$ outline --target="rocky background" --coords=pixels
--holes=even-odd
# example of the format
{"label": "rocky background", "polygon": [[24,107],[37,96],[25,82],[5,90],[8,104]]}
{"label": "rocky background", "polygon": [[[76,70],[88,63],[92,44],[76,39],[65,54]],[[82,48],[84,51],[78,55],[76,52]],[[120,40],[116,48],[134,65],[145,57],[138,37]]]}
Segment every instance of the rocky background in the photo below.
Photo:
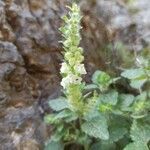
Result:
{"label": "rocky background", "polygon": [[[0,150],[42,150],[45,141],[49,136],[46,125],[43,122],[43,115],[48,111],[47,100],[57,97],[60,93],[60,84],[59,86],[60,77],[59,72],[60,64],[63,58],[61,53],[62,48],[58,41],[61,39],[58,29],[61,25],[61,16],[67,12],[65,5],[70,2],[66,0],[0,0]],[[83,29],[81,33],[83,38],[81,44],[85,51],[85,62],[87,70],[90,76],[94,70],[99,68],[107,70],[108,64],[103,54],[107,45],[120,41],[125,44],[128,50],[141,50],[149,45],[150,41],[150,0],[133,0],[129,2],[128,0],[81,0],[80,5],[82,9],[83,18],[82,23]],[[116,58],[113,54],[111,58]],[[88,82],[88,77],[85,78]]]}

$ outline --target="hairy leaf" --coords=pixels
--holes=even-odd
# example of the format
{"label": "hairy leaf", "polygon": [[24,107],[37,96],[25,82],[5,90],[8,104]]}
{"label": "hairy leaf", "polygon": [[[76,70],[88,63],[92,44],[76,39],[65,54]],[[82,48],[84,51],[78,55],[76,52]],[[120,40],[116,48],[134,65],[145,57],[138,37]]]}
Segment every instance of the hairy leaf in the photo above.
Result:
{"label": "hairy leaf", "polygon": [[90,150],[116,150],[116,146],[115,143],[113,143],[103,142],[105,141],[101,142],[103,141],[95,143],[91,146]]}
{"label": "hairy leaf", "polygon": [[47,123],[51,124],[55,123],[56,119],[55,118],[55,114],[48,114],[50,115],[46,115],[44,118],[45,123]]}
{"label": "hairy leaf", "polygon": [[87,134],[96,138],[99,138],[105,140],[109,139],[109,135],[107,123],[105,117],[101,116],[99,117],[94,118],[90,120],[89,120],[82,124],[82,130]]}
{"label": "hairy leaf", "polygon": [[107,89],[111,82],[111,80],[110,76],[106,73],[102,71],[99,70],[95,72],[92,77],[92,82],[98,85],[99,87],[102,91]]}
{"label": "hairy leaf", "polygon": [[62,143],[60,142],[49,141],[46,145],[44,149],[45,150],[63,150],[64,148],[62,147],[64,147]]}
{"label": "hairy leaf", "polygon": [[104,103],[112,105],[116,105],[116,104],[118,100],[118,92],[117,92],[113,90],[109,92],[110,93],[100,95],[100,101],[104,102]]}
{"label": "hairy leaf", "polygon": [[69,108],[69,106],[67,101],[68,100],[63,97],[59,97],[61,98],[54,99],[49,101],[49,104],[52,109],[56,111],[58,111],[62,110],[66,108]]}
{"label": "hairy leaf", "polygon": [[145,83],[147,80],[148,79],[144,79],[140,80],[141,79],[137,80],[139,79],[135,80],[132,80],[130,84],[131,86],[132,87],[138,89],[142,87]]}
{"label": "hairy leaf", "polygon": [[129,79],[134,79],[139,78],[143,76],[145,76],[145,74],[143,70],[144,69],[139,68],[137,69],[133,69],[125,70],[125,71],[121,73],[121,77],[122,76]]}
{"label": "hairy leaf", "polygon": [[123,138],[126,133],[127,133],[127,129],[123,127],[120,128],[119,126],[113,126],[115,127],[111,127],[109,131],[110,131],[110,136],[109,140],[111,143],[116,142],[122,138]]}
{"label": "hairy leaf", "polygon": [[129,94],[123,94],[119,95],[119,104],[121,108],[121,109],[126,110],[133,102],[135,98],[133,95]]}
{"label": "hairy leaf", "polygon": [[60,112],[56,115],[55,116],[56,119],[61,119],[66,118],[72,115],[72,112],[69,110],[64,110]]}
{"label": "hairy leaf", "polygon": [[150,139],[150,126],[147,124],[138,123],[137,121],[133,121],[133,123],[131,127],[130,135],[133,141],[147,143]]}
{"label": "hairy leaf", "polygon": [[144,143],[138,142],[134,142],[129,144],[123,149],[126,150],[149,150],[148,146]]}

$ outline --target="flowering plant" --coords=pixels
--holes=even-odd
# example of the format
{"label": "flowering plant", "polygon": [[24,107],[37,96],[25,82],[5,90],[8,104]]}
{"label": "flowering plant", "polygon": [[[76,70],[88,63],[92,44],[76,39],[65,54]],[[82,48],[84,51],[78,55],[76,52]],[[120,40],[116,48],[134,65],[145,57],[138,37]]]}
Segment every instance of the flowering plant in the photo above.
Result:
{"label": "flowering plant", "polygon": [[83,63],[84,58],[82,54],[83,53],[83,49],[82,48],[78,46],[80,42],[81,39],[80,34],[80,28],[81,30],[80,22],[81,18],[82,18],[80,14],[80,10],[76,4],[73,4],[72,7],[67,7],[70,9],[72,13],[69,13],[69,16],[64,16],[63,19],[64,20],[66,24],[60,28],[61,33],[62,32],[64,39],[63,44],[65,52],[64,53],[64,61],[62,64],[60,71],[63,77],[61,83],[62,86],[65,91],[66,96],[69,102],[70,108],[72,108],[72,110],[80,112],[82,111],[83,104],[82,99],[82,89],[81,91],[82,85],[82,75],[86,74],[86,71]]}
{"label": "flowering plant", "polygon": [[[92,77],[92,84],[86,85],[82,80],[82,75],[86,75],[86,70],[83,63],[84,59],[83,50],[79,45],[81,39],[80,34],[80,28],[81,30],[80,21],[81,21],[80,8],[73,2],[72,7],[68,7],[70,11],[68,15],[63,17],[65,24],[60,29],[64,40],[62,41],[64,49],[64,60],[61,65],[60,72],[62,76],[61,85],[63,87],[64,97],[60,97],[49,101],[49,104],[54,113],[45,116],[45,122],[52,124],[52,134],[50,139],[46,145],[45,150],[53,150],[72,149],[72,147],[76,149],[80,148],[86,150],[114,150],[121,149],[130,150],[134,149],[141,150],[148,150],[148,143],[150,140],[150,128],[149,126],[150,120],[148,116],[150,103],[149,102],[150,93],[145,90],[142,90],[142,86],[149,81],[149,62],[146,66],[124,71],[119,78],[111,78],[106,72],[100,71],[95,72]],[[118,80],[124,78],[130,79],[132,88],[138,88],[140,92],[136,95],[121,92],[116,87]]]}

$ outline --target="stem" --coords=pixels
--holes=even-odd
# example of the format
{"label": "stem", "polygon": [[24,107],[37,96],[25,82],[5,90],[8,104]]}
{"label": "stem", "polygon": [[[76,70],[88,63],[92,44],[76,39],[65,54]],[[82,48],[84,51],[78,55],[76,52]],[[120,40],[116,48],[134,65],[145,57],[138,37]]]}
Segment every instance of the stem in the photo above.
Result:
{"label": "stem", "polygon": [[85,144],[84,145],[84,150],[89,150],[89,145]]}
{"label": "stem", "polygon": [[72,144],[76,143],[74,142],[76,141],[70,141],[63,144],[66,146]]}

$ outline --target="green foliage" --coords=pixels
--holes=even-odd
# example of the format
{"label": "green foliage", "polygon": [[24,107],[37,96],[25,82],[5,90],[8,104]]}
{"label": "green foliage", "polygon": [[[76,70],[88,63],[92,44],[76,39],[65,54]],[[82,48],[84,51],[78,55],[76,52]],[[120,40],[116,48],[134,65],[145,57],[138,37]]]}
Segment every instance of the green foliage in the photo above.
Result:
{"label": "green foliage", "polygon": [[[61,84],[63,88],[63,95],[65,96],[49,101],[49,105],[53,112],[51,114],[47,114],[44,119],[46,123],[50,124],[52,127],[52,134],[44,149],[47,150],[62,150],[71,145],[81,145],[86,150],[149,150],[150,134],[150,90],[149,86],[150,76],[150,63],[149,59],[137,58],[138,65],[132,69],[126,69],[122,72],[120,77],[112,77],[104,71],[98,70],[92,75],[92,83],[88,84],[82,82],[82,75],[86,74],[86,71],[82,62],[84,60],[82,48],[78,46],[81,40],[80,33],[81,26],[80,25],[81,16],[79,7],[74,2],[72,7],[68,7],[70,11],[67,16],[63,16],[64,24],[60,29],[60,30],[64,39],[62,43],[64,47],[64,61],[60,70],[62,77]],[[132,90],[130,92],[118,90],[118,84],[121,80],[120,79],[127,80],[130,84]],[[136,93],[132,92],[136,90]]]}
{"label": "green foliage", "polygon": [[107,89],[112,82],[112,81],[109,75],[106,73],[102,71],[98,70],[99,71],[96,71],[93,75],[92,79],[93,83],[97,85],[100,89],[102,91],[108,90]]}
{"label": "green foliage", "polygon": [[136,69],[131,69],[124,71],[121,75],[126,78],[130,79],[131,81],[130,85],[134,88],[138,88],[138,89],[142,87],[147,80],[147,76],[144,71],[144,69],[140,68]]}
{"label": "green foliage", "polygon": [[123,138],[126,133],[128,132],[126,128],[125,127],[115,126],[111,126],[109,131],[110,133],[110,135],[109,142],[112,143],[116,142]]}
{"label": "green foliage", "polygon": [[69,107],[69,105],[67,101],[68,100],[62,97],[52,100],[49,101],[49,105],[53,110],[58,111],[62,110]]}
{"label": "green foliage", "polygon": [[63,150],[63,144],[59,142],[49,141],[44,150]]}
{"label": "green foliage", "polygon": [[121,110],[125,111],[129,111],[130,106],[133,104],[135,97],[133,95],[129,94],[120,94],[119,97],[119,105]]}
{"label": "green foliage", "polygon": [[150,128],[149,124],[144,123],[146,124],[144,124],[136,122],[138,121],[133,121],[133,123],[131,127],[131,130],[130,135],[133,141],[137,142],[141,142],[147,144],[147,143],[150,139]]}
{"label": "green foliage", "polygon": [[116,150],[116,145],[114,143],[110,143],[102,141],[100,142],[98,142],[92,145],[90,149],[91,150]]}
{"label": "green foliage", "polygon": [[102,116],[98,116],[100,117],[91,118],[93,119],[87,121],[84,123],[83,123],[81,127],[84,132],[88,135],[93,137],[98,138],[105,140],[108,140],[109,139],[109,135],[107,123],[106,118]]}
{"label": "green foliage", "polygon": [[117,104],[118,98],[118,92],[114,90],[110,90],[109,92],[105,94],[101,94],[100,97],[99,101],[100,99],[100,103],[101,102],[106,104],[115,105]]}
{"label": "green foliage", "polygon": [[126,150],[149,150],[148,146],[146,144],[139,142],[134,142],[129,144],[123,149]]}
{"label": "green foliage", "polygon": [[130,83],[131,87],[138,89],[142,88],[143,85],[149,81],[150,81],[150,62],[149,58],[148,60],[143,59],[145,58],[139,57],[141,58],[137,58],[137,63],[139,63],[139,67],[135,69],[131,69],[125,70],[125,71],[121,73],[121,77],[122,76],[130,80],[131,81]]}

